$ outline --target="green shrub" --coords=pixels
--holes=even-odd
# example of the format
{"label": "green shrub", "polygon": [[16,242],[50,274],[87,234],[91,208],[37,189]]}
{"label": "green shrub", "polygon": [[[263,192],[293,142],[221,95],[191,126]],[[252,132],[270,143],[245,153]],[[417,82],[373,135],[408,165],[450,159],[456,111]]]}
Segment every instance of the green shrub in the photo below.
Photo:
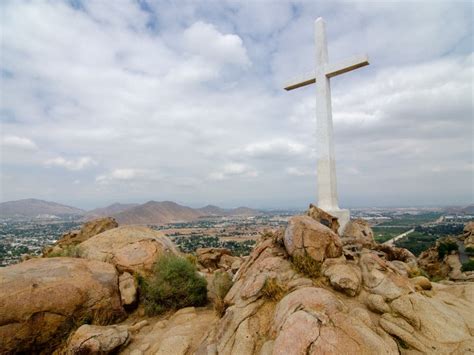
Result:
{"label": "green shrub", "polygon": [[215,296],[214,301],[214,308],[217,314],[221,316],[224,314],[226,307],[224,300],[226,295],[232,286],[232,280],[231,276],[227,272],[219,271],[215,271],[212,283],[212,287]]}
{"label": "green shrub", "polygon": [[438,247],[438,256],[439,260],[441,260],[446,256],[444,255],[448,255],[452,252],[450,251],[458,251],[458,245],[453,241],[443,241],[445,242],[441,242]]}
{"label": "green shrub", "polygon": [[189,306],[204,306],[207,302],[207,283],[205,279],[198,274],[195,266],[188,259],[168,254],[164,254],[158,258],[153,268],[153,275],[147,279],[138,277],[138,281],[140,286],[141,298],[144,304],[147,315],[154,315],[162,313],[168,310],[174,310]]}
{"label": "green shrub", "polygon": [[269,300],[277,302],[283,298],[286,293],[286,291],[284,287],[280,284],[276,278],[267,278],[265,281],[264,285],[261,290],[263,297]]}
{"label": "green shrub", "polygon": [[462,271],[465,272],[470,271],[474,271],[474,260],[470,260],[462,264]]}
{"label": "green shrub", "polygon": [[465,252],[469,255],[474,255],[474,248],[472,247],[467,247],[466,249],[465,247]]}
{"label": "green shrub", "polygon": [[292,256],[291,260],[293,267],[296,271],[305,275],[310,278],[315,279],[319,277],[320,275],[321,263],[315,260],[308,255],[306,253],[303,257],[298,255]]}

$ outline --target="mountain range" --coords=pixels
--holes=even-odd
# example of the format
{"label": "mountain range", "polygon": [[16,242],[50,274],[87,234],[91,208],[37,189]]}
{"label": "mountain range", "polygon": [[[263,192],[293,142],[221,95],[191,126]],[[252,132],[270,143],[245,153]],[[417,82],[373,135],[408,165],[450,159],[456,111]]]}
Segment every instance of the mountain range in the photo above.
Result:
{"label": "mountain range", "polygon": [[210,205],[200,208],[193,208],[181,205],[171,201],[166,201],[160,202],[154,201],[150,201],[143,204],[127,204],[115,203],[106,207],[98,208],[88,211],[65,205],[54,202],[32,199],[25,199],[23,200],[11,201],[0,203],[0,218],[8,218],[73,217],[88,220],[100,217],[104,217],[108,216],[113,217],[121,224],[163,224],[177,222],[186,222],[198,219],[203,217],[218,216],[251,216],[261,214],[261,212],[256,210],[245,207],[241,207],[233,209],[224,209],[217,206]]}

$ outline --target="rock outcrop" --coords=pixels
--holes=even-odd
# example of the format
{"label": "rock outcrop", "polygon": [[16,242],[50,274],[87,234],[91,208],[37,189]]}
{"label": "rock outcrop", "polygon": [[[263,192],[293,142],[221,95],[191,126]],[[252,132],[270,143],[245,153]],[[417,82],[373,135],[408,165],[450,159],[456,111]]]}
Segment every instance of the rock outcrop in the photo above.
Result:
{"label": "rock outcrop", "polygon": [[467,248],[473,248],[474,250],[474,222],[468,222],[464,227],[462,238],[464,243],[464,246]]}
{"label": "rock outcrop", "polygon": [[47,248],[43,251],[43,256],[48,256],[56,254],[60,254],[65,248],[79,244],[96,235],[111,229],[118,227],[118,223],[114,219],[110,217],[106,217],[93,220],[83,224],[80,230],[76,230],[66,233],[57,241],[55,245]]}
{"label": "rock outcrop", "polygon": [[135,331],[136,326],[131,326],[127,329],[132,332],[132,341],[125,348],[121,350],[121,354],[128,355],[158,354],[159,355],[175,355],[196,354],[203,337],[218,319],[214,311],[209,309],[197,309],[193,307],[188,307],[180,310],[166,318],[156,319],[150,319],[150,323],[137,331]]}
{"label": "rock outcrop", "polygon": [[116,269],[110,264],[98,261],[59,257],[61,258],[39,258],[30,260],[0,269],[0,353],[27,352],[38,352],[45,349],[53,349],[69,331],[82,322],[87,321],[99,324],[106,324],[119,318],[124,315],[121,303],[118,287],[118,275]]}
{"label": "rock outcrop", "polygon": [[108,262],[116,266],[120,272],[139,273],[145,274],[151,271],[152,267],[158,256],[164,253],[172,253],[178,255],[179,253],[177,249],[170,239],[160,232],[141,226],[123,226],[99,234],[87,240],[79,245],[80,251],[83,258]]}
{"label": "rock outcrop", "polygon": [[122,347],[127,345],[130,340],[130,333],[127,326],[120,326],[114,325],[106,326],[83,325],[74,332],[67,345],[67,352],[70,354],[104,354],[115,353]]}
{"label": "rock outcrop", "polygon": [[210,272],[220,269],[226,271],[236,272],[242,263],[242,258],[232,255],[232,253],[229,249],[223,248],[197,248],[196,253],[197,259],[200,266]]}
{"label": "rock outcrop", "polygon": [[338,233],[338,230],[340,226],[339,221],[338,223],[338,218],[328,213],[323,210],[312,204],[310,204],[309,208],[306,214],[318,222],[326,226],[332,230],[333,232]]}
{"label": "rock outcrop", "polygon": [[354,220],[350,220],[345,227],[343,235],[341,239],[344,245],[356,245],[362,247],[373,247],[375,244],[373,232],[368,222],[362,219],[356,219]]}
{"label": "rock outcrop", "polygon": [[[340,238],[327,227],[305,215],[292,218],[285,232],[269,235],[258,244],[234,277],[234,283],[224,300],[228,308],[200,346],[198,354],[315,354],[328,353],[357,354],[442,353],[463,354],[474,349],[473,335],[474,329],[473,320],[474,306],[471,300],[474,295],[474,283],[459,283],[451,285],[438,285],[421,276],[410,280],[408,271],[416,266],[416,261],[411,253],[396,249],[376,250],[362,248],[343,255]],[[320,274],[302,274],[300,269],[293,264],[293,255],[303,255],[321,263]]]}
{"label": "rock outcrop", "polygon": [[284,244],[287,251],[290,256],[309,256],[317,262],[323,262],[325,258],[335,258],[342,255],[342,245],[340,239],[336,233],[326,226],[318,222],[314,219],[308,216],[297,216],[291,218],[284,234]]}
{"label": "rock outcrop", "polygon": [[461,252],[459,248],[465,248],[459,238],[451,237],[446,237],[437,240],[435,245],[424,251],[418,256],[418,264],[427,274],[430,278],[444,279],[448,279],[456,281],[474,280],[474,273],[470,272],[462,273],[462,265],[459,253]]}

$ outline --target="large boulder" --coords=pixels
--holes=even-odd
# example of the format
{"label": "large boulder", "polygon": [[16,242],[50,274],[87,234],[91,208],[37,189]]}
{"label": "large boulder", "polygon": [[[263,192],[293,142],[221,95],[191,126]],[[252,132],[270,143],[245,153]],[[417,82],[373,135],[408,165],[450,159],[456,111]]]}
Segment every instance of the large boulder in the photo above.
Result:
{"label": "large boulder", "polygon": [[435,277],[441,279],[447,278],[450,271],[450,266],[439,257],[437,245],[431,247],[424,251],[418,256],[417,260],[418,264],[431,278]]}
{"label": "large boulder", "polygon": [[277,306],[274,314],[272,332],[276,337],[273,349],[273,355],[303,354],[380,354],[382,349],[384,354],[399,354],[395,341],[378,333],[376,328],[376,324],[372,321],[368,312],[361,308],[354,308],[350,310],[332,293],[322,288],[308,287],[289,293]]}
{"label": "large boulder", "polygon": [[322,267],[323,271],[323,275],[329,279],[330,283],[334,289],[343,292],[349,296],[356,296],[360,291],[362,279],[360,268],[355,264],[351,262],[341,261],[337,260],[337,262],[327,262],[335,259],[327,259]]}
{"label": "large boulder", "polygon": [[143,226],[123,226],[99,234],[87,240],[79,245],[81,252],[81,256],[84,258],[108,262],[114,264],[120,272],[139,273],[145,274],[151,271],[152,267],[158,256],[164,253],[170,253],[178,255],[179,253],[172,241],[162,233]]}
{"label": "large boulder", "polygon": [[464,227],[462,238],[464,240],[464,244],[466,248],[471,247],[469,248],[474,248],[474,222],[468,222]]}
{"label": "large boulder", "polygon": [[71,354],[104,354],[115,353],[122,347],[127,345],[131,338],[127,325],[94,326],[96,325],[83,325],[77,329],[68,342],[67,351]]}
{"label": "large boulder", "polygon": [[240,265],[241,261],[241,258],[232,255],[232,253],[229,249],[223,248],[197,248],[196,251],[197,260],[200,265],[209,270],[213,271],[217,269],[230,270],[232,269],[232,265],[236,262]]}
{"label": "large boulder", "polygon": [[55,245],[46,248],[43,252],[44,256],[49,256],[55,254],[61,254],[67,247],[74,246],[96,235],[119,226],[115,219],[110,217],[106,217],[93,220],[83,224],[80,230],[76,230],[66,233],[57,241]]}
{"label": "large boulder", "polygon": [[374,237],[373,232],[371,228],[369,223],[362,219],[356,219],[354,220],[350,220],[345,227],[343,235],[341,239],[344,245],[357,245],[363,247],[371,247],[375,245]]}
{"label": "large boulder", "polygon": [[[235,276],[233,285],[225,298],[227,309],[203,341],[197,354],[258,354],[262,355],[279,354],[387,354],[442,353],[463,354],[473,350],[472,342],[474,305],[471,300],[474,295],[474,284],[458,283],[451,285],[442,285],[423,279],[410,279],[399,267],[406,264],[402,261],[382,259],[386,254],[376,250],[363,249],[354,254],[349,261],[344,255],[334,258],[326,255],[326,243],[320,243],[321,254],[326,256],[321,266],[322,275],[310,277],[295,270],[294,260],[288,253],[299,249],[289,249],[286,242],[279,232],[262,239],[245,261]],[[306,236],[314,232],[303,232],[301,245],[306,246]],[[332,233],[330,229],[313,220],[317,225],[326,228],[323,234]],[[450,316],[454,320],[446,321]]]}
{"label": "large boulder", "polygon": [[0,353],[26,352],[33,353],[47,349],[52,350],[67,336],[68,332],[81,322],[88,321],[96,323],[107,323],[121,317],[124,313],[122,308],[118,286],[118,275],[114,266],[104,262],[71,258],[39,258],[30,260],[0,269]]}
{"label": "large boulder", "polygon": [[329,228],[308,216],[296,216],[291,218],[285,231],[284,238],[284,244],[287,251],[290,256],[309,256],[318,262],[322,262],[327,258],[335,258],[342,255],[342,245],[339,236]]}
{"label": "large boulder", "polygon": [[338,233],[338,228],[339,230],[340,225],[338,221],[338,218],[332,215],[312,204],[310,204],[309,208],[306,214],[314,219],[318,222],[326,226],[331,229],[334,233]]}

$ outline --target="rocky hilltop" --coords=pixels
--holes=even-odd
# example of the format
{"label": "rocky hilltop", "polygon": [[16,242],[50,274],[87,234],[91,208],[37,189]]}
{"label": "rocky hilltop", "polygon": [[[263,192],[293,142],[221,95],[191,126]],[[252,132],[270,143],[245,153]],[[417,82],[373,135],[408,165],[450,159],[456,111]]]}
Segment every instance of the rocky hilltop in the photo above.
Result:
{"label": "rocky hilltop", "polygon": [[[146,227],[118,226],[114,220],[106,219],[90,222],[80,230],[67,235],[42,258],[36,258],[0,269],[0,353],[138,354],[260,354],[465,354],[474,352],[474,285],[471,272],[463,272],[454,280],[430,281],[419,262],[408,250],[375,244],[370,226],[363,220],[352,220],[342,236],[337,234],[338,220],[312,205],[307,214],[293,217],[285,230],[266,232],[248,258],[235,257],[226,249],[210,248],[198,249],[194,255],[183,255],[167,237]],[[164,309],[164,302],[157,316],[146,312],[150,293],[159,298],[187,272],[188,281],[178,284],[179,302],[191,301],[190,307]],[[203,285],[207,279],[208,306],[192,300],[197,294],[187,285]],[[150,289],[151,281],[145,280],[164,280],[168,288]],[[183,268],[169,270],[168,258],[174,258]],[[467,226],[463,241],[471,240],[471,227]],[[442,257],[457,255],[453,250]]]}

